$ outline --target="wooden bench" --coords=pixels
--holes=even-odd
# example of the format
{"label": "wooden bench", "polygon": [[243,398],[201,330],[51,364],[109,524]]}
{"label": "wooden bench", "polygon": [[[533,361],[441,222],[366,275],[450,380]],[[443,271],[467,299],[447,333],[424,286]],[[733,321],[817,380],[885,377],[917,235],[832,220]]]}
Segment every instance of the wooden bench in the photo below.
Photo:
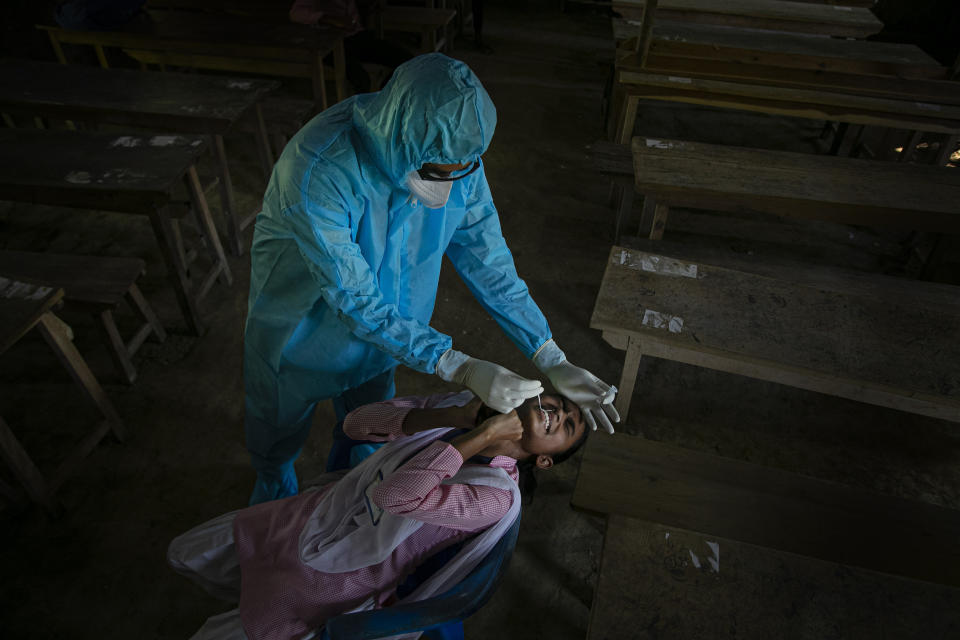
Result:
{"label": "wooden bench", "polygon": [[452,37],[449,32],[451,24],[456,16],[456,10],[448,9],[423,7],[385,6],[378,17],[380,31],[396,31],[414,33],[420,35],[421,53],[429,53],[439,51],[451,51],[453,43]]}
{"label": "wooden bench", "polygon": [[[110,432],[119,442],[125,438],[125,429],[113,406],[79,352],[72,343],[72,330],[52,312],[56,305],[62,301],[64,294],[63,290],[0,278],[0,355],[5,353],[35,326],[86,397],[104,418],[95,430],[87,435],[65,459],[49,480],[45,479],[5,421],[0,417],[0,455],[30,499],[41,505],[53,516],[61,510],[54,495],[63,482],[102,439]],[[16,499],[17,491],[0,480],[0,489],[8,498]]]}
{"label": "wooden bench", "polygon": [[216,166],[228,246],[235,255],[241,255],[245,245],[242,234],[251,216],[239,213],[223,136],[233,130],[242,119],[250,119],[265,177],[269,177],[274,162],[260,101],[280,85],[277,81],[171,73],[145,73],[131,70],[107,69],[18,60],[0,60],[0,112],[48,117],[93,124],[107,123],[129,125],[162,131],[209,135]]}
{"label": "wooden bench", "polygon": [[[122,136],[115,134],[27,129],[2,129],[0,133],[0,166],[6,167],[0,174],[0,200],[4,200],[141,215],[149,218],[188,329],[199,336],[205,331],[198,305],[217,280],[232,285],[232,276],[201,187],[194,164],[205,149],[204,139],[196,136]],[[187,250],[178,221],[193,211],[203,250]],[[191,272],[192,258],[206,254],[210,265],[206,273]],[[182,201],[177,191],[181,184],[185,185],[190,201]]]}
{"label": "wooden bench", "polygon": [[[16,251],[0,251],[0,276],[16,280],[40,284],[65,290],[64,299],[70,307],[82,312],[92,313],[96,319],[118,372],[127,383],[134,383],[137,373],[131,359],[151,333],[160,343],[166,339],[166,333],[149,304],[143,296],[136,282],[145,270],[145,261],[135,258],[65,255]],[[140,320],[141,325],[129,340],[125,340],[119,333],[113,314],[124,300]]]}
{"label": "wooden bench", "polygon": [[960,423],[960,298],[956,287],[876,276],[871,287],[865,287],[862,279],[838,270],[818,282],[767,277],[743,271],[681,260],[670,256],[615,246],[611,251],[590,323],[612,346],[626,351],[616,405],[625,422],[627,418],[642,356],[653,356]]}
{"label": "wooden bench", "polygon": [[[731,540],[917,580],[960,587],[960,550],[955,543],[960,533],[960,511],[867,491],[754,464],[703,453],[622,434],[593,436],[586,444],[572,500],[574,507],[607,516],[604,542],[587,637],[593,639],[634,637],[639,614],[634,607],[624,606],[636,589],[639,520],[709,535],[723,547]],[[716,556],[702,559],[705,566],[711,559],[722,576],[722,559],[718,551]]]}
{"label": "wooden bench", "polygon": [[[855,81],[864,87],[897,91],[896,79],[949,80],[951,71],[914,44],[828,38],[806,34],[786,33],[709,25],[658,21],[653,28],[646,61],[640,61],[636,39],[642,30],[639,24],[614,18],[612,23],[618,63],[621,68],[680,71],[718,77],[767,79],[780,83],[792,82],[800,86],[821,86],[833,79]],[[929,87],[928,97],[934,95],[933,89],[949,87],[949,84],[915,85],[922,89]],[[824,74],[819,82],[814,73]]]}
{"label": "wooden bench", "polygon": [[[960,104],[960,85],[950,81],[953,72],[911,45],[855,41],[696,24],[656,23],[652,16],[629,28],[636,36],[627,35],[623,23],[614,23],[614,38],[627,38],[617,45],[615,86],[608,115],[608,134],[614,141],[625,142],[632,132],[638,102],[644,97],[840,122],[841,134],[852,124],[859,126],[873,125],[956,136],[956,126],[944,121],[942,112],[950,112],[946,119],[954,119],[956,106]],[[951,136],[941,148],[952,148],[957,138]],[[833,152],[837,152],[844,136],[836,136]],[[936,163],[944,164],[947,157],[941,154]]]}
{"label": "wooden bench", "polygon": [[950,168],[924,165],[905,165],[848,158],[766,150],[672,140],[636,137],[631,145],[636,190],[645,196],[645,209],[653,213],[649,238],[658,239],[663,236],[670,207],[676,206],[734,212],[754,212],[872,226],[890,226],[908,229],[949,233],[960,233],[960,174]]}
{"label": "wooden bench", "polygon": [[946,134],[950,137],[960,135],[960,105],[935,102],[918,102],[908,98],[896,99],[829,91],[769,86],[744,82],[732,82],[627,71],[618,73],[618,82],[611,112],[611,139],[626,145],[631,137],[640,101],[647,100],[688,103],[859,125],[885,127]]}
{"label": "wooden bench", "polygon": [[286,22],[262,20],[256,17],[188,11],[149,10],[121,29],[110,31],[74,31],[51,25],[38,25],[49,37],[58,60],[65,61],[60,43],[80,44],[93,46],[103,67],[109,66],[105,51],[107,47],[121,48],[143,64],[172,65],[202,69],[311,79],[317,110],[324,109],[332,103],[327,94],[324,59],[331,55],[338,102],[347,96],[342,30],[328,26],[316,27]]}
{"label": "wooden bench", "polygon": [[769,30],[854,38],[865,38],[879,32],[884,24],[868,9],[860,7],[838,6],[775,0],[663,0],[648,2],[644,0],[613,0],[612,9],[627,19],[643,20],[647,4],[653,5],[656,19],[691,22]]}

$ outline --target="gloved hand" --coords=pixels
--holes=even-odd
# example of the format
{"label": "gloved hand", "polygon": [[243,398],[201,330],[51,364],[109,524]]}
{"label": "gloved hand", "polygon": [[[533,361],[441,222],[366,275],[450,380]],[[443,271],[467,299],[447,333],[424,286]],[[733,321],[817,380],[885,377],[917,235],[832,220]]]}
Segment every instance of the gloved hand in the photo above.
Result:
{"label": "gloved hand", "polygon": [[476,359],[456,350],[450,349],[439,358],[436,372],[443,380],[464,385],[476,394],[488,406],[501,413],[508,413],[528,399],[544,392],[540,381],[526,379],[501,366],[487,361]]}
{"label": "gloved hand", "polygon": [[598,422],[612,435],[615,429],[610,419],[616,422],[620,421],[619,415],[613,404],[617,391],[616,387],[606,384],[588,371],[573,365],[567,361],[564,353],[552,339],[543,345],[533,359],[535,364],[549,379],[558,392],[564,395],[580,407],[588,425],[596,431]]}

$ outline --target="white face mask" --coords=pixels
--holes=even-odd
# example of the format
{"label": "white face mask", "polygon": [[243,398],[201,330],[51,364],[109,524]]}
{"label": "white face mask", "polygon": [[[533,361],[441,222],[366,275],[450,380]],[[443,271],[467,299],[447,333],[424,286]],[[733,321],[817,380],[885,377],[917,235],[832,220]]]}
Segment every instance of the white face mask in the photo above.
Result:
{"label": "white face mask", "polygon": [[442,181],[424,180],[419,176],[418,172],[415,170],[408,174],[406,185],[411,194],[422,202],[425,207],[435,209],[443,207],[447,202],[453,185],[453,181]]}

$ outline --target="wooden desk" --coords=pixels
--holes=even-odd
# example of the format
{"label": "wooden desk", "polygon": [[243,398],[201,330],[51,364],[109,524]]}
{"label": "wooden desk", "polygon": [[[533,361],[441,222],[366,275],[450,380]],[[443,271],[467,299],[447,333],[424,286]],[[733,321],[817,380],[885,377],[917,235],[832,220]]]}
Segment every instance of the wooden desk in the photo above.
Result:
{"label": "wooden desk", "polygon": [[272,171],[273,157],[260,105],[261,98],[280,86],[278,81],[167,73],[146,73],[128,70],[116,70],[20,60],[2,60],[0,64],[0,112],[57,118],[84,122],[126,124],[172,132],[210,135],[218,172],[220,193],[229,246],[235,255],[243,253],[242,231],[253,222],[254,215],[241,216],[237,209],[235,194],[223,138],[244,116],[252,115],[257,123],[256,140],[266,176]]}
{"label": "wooden desk", "polygon": [[175,65],[198,68],[289,77],[304,77],[312,80],[315,101],[319,110],[330,105],[325,84],[324,57],[332,55],[338,102],[347,96],[343,46],[343,31],[332,27],[312,27],[298,24],[266,21],[251,17],[197,12],[150,10],[121,29],[114,31],[73,31],[50,25],[37,25],[47,32],[58,59],[65,62],[60,43],[93,45],[103,66],[109,67],[103,47],[120,47],[145,64]]}
{"label": "wooden desk", "polygon": [[815,286],[613,246],[591,318],[591,327],[602,331],[609,344],[626,351],[616,407],[626,421],[642,355],[646,355],[746,376],[960,423],[960,311],[955,307],[929,301],[956,299],[956,287],[910,281],[911,294],[903,292],[902,280],[877,276],[874,288],[865,290],[862,283],[838,270],[835,279]]}
{"label": "wooden desk", "polygon": [[[131,359],[151,334],[161,343],[167,338],[165,331],[137,285],[137,281],[145,270],[145,262],[138,258],[68,255],[14,251],[0,251],[0,273],[15,280],[41,284],[64,290],[64,298],[70,311],[81,311],[93,315],[120,376],[127,384],[132,384],[138,375]],[[141,324],[129,340],[123,338],[116,324],[113,314],[124,301],[139,318]]]}
{"label": "wooden desk", "polygon": [[[69,327],[55,316],[52,310],[63,299],[63,290],[20,282],[0,276],[0,354],[4,353],[32,329],[37,328],[82,392],[102,416],[103,420],[94,431],[88,434],[61,464],[49,482],[44,478],[5,421],[0,417],[0,456],[31,499],[55,515],[61,510],[54,498],[56,490],[98,443],[110,432],[119,442],[124,439],[125,429],[113,406],[84,360],[72,343],[73,334]],[[16,493],[0,481],[0,488],[14,498]]]}
{"label": "wooden desk", "polygon": [[[955,542],[960,532],[960,511],[867,491],[757,465],[621,434],[588,438],[571,502],[575,507],[608,516],[598,580],[592,603],[588,638],[629,638],[631,611],[616,608],[636,580],[631,550],[638,544],[636,519],[714,536],[723,548],[731,540],[952,587],[960,586],[960,553]],[[722,555],[713,559],[722,575]]]}
{"label": "wooden desk", "polygon": [[[195,168],[196,158],[206,149],[203,138],[192,136],[126,136],[114,134],[26,129],[0,129],[0,166],[6,168],[0,174],[0,199],[23,202],[142,215],[150,219],[188,329],[199,336],[204,330],[198,305],[217,279],[231,285],[232,276],[211,218]],[[177,221],[192,209],[212,267],[204,276],[193,278],[188,274],[192,253],[185,250]],[[176,201],[172,192],[183,180],[191,197],[191,203]]]}
{"label": "wooden desk", "polygon": [[[685,59],[692,71],[702,62],[723,63],[734,77],[739,68],[775,68],[785,73],[795,70],[827,73],[949,80],[950,70],[915,45],[907,44],[832,38],[808,34],[788,33],[712,25],[658,21],[653,28],[647,67],[651,67],[654,56],[659,67],[671,60],[676,64]],[[612,22],[615,42],[618,46],[618,65],[634,70],[641,70],[642,66],[628,41],[638,36],[641,28],[637,23],[614,18]]]}
{"label": "wooden desk", "polygon": [[820,90],[766,86],[761,84],[722,81],[621,70],[618,74],[615,103],[622,105],[618,112],[612,114],[612,139],[622,144],[628,143],[631,137],[639,103],[643,99],[705,105],[828,121],[941,133],[953,136],[960,134],[960,106],[935,102],[919,102],[909,98],[897,99]]}
{"label": "wooden desk", "polygon": [[[631,144],[636,191],[645,195],[645,207],[655,206],[650,238],[662,238],[670,206],[676,206],[734,212],[755,212],[860,225],[881,226],[960,234],[960,173],[950,168],[925,165],[907,165],[839,157],[766,150],[663,139],[636,137]],[[706,165],[710,171],[700,171]]]}
{"label": "wooden desk", "polygon": [[[883,28],[883,23],[868,9],[860,7],[834,6],[805,2],[794,2],[779,0],[659,0],[656,9],[657,19],[771,30],[856,38],[864,38],[877,33]],[[612,9],[628,20],[643,20],[645,0],[613,0]]]}

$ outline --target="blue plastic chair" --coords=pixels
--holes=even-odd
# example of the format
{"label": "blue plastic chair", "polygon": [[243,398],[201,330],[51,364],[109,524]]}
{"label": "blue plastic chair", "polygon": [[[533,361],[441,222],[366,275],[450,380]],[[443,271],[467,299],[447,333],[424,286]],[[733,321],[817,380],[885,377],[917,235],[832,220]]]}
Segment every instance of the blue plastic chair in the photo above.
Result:
{"label": "blue plastic chair", "polygon": [[[423,640],[464,640],[462,621],[477,611],[487,602],[498,587],[516,545],[521,519],[519,515],[516,520],[482,561],[460,582],[445,592],[419,602],[403,603],[381,609],[340,615],[328,620],[320,636],[320,640],[372,640],[421,630]],[[351,445],[341,441],[335,441],[328,467],[334,459],[350,459],[351,467],[375,450],[376,446],[352,446],[358,451],[349,451]],[[422,580],[427,576],[414,576]]]}
{"label": "blue plastic chair", "polygon": [[405,603],[381,609],[340,615],[328,620],[321,636],[322,640],[372,640],[415,631],[424,631],[423,638],[433,640],[454,640],[463,638],[462,620],[476,612],[490,599],[502,578],[516,544],[519,531],[520,521],[520,516],[477,567],[459,583],[444,593],[418,602]]}

